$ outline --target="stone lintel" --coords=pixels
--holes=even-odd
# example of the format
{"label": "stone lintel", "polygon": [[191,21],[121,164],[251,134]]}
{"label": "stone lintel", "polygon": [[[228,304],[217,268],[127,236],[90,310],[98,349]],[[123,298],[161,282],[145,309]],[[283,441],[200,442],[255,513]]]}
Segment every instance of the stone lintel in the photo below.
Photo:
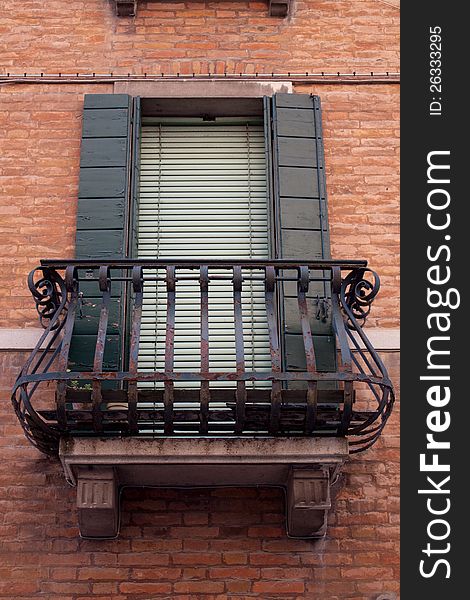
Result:
{"label": "stone lintel", "polygon": [[276,93],[293,93],[292,81],[243,81],[221,80],[206,80],[200,81],[187,77],[182,76],[180,80],[162,81],[115,81],[113,90],[115,94],[128,94],[145,98],[182,98],[186,100],[191,97],[191,103],[196,98],[262,98],[266,96],[271,96]]}
{"label": "stone lintel", "polygon": [[[114,0],[116,7],[116,15],[122,17],[126,17],[135,16],[137,11],[137,0]],[[269,0],[269,15],[277,17],[285,17],[288,13],[291,0]]]}

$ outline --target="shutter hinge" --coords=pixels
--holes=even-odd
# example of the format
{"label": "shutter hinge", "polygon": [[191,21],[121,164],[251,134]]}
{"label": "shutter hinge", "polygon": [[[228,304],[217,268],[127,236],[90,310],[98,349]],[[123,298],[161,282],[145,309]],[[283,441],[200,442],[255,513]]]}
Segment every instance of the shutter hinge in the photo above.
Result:
{"label": "shutter hinge", "polygon": [[330,306],[328,298],[317,295],[314,301],[314,306],[316,306],[315,317],[317,320],[321,320],[322,322],[326,322],[329,316]]}

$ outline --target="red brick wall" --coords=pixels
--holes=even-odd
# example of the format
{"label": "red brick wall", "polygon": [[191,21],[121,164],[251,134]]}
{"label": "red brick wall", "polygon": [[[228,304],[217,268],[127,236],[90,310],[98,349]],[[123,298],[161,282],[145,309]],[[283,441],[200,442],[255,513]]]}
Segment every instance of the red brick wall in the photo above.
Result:
{"label": "red brick wall", "polygon": [[4,45],[1,61],[5,71],[18,72],[73,73],[77,72],[154,73],[161,71],[175,73],[237,72],[336,71],[397,71],[399,66],[399,12],[390,5],[399,1],[392,0],[388,4],[378,0],[293,0],[291,14],[287,19],[268,17],[267,2],[239,2],[235,1],[189,2],[140,1],[136,19],[117,19],[113,13],[114,0],[50,0],[46,3],[33,0],[9,1],[0,26],[0,36]]}
{"label": "red brick wall", "polygon": [[[327,538],[316,542],[296,541],[285,538],[283,497],[279,490],[182,491],[126,490],[123,496],[123,525],[120,539],[110,542],[91,542],[78,539],[73,490],[66,485],[59,463],[40,455],[26,442],[11,408],[8,391],[26,355],[0,353],[0,599],[39,598],[54,600],[120,600],[241,598],[331,600],[373,600],[383,591],[398,590],[398,413],[397,409],[376,447],[352,459],[336,492]],[[140,2],[136,19],[116,19],[111,0],[8,1],[0,25],[1,73],[190,73],[383,72],[398,71],[398,10],[379,0],[295,0],[288,19],[269,18],[266,2]],[[0,327],[28,327],[38,325],[25,278],[41,257],[73,257],[82,103],[84,93],[112,93],[112,85],[1,85],[0,89]],[[383,286],[368,323],[390,328],[398,326],[398,85],[296,85],[296,91],[317,93],[322,99],[333,256],[337,258],[365,257],[381,275]],[[394,384],[398,383],[398,354],[384,355]]]}
{"label": "red brick wall", "polygon": [[[44,457],[27,443],[11,409],[9,393],[14,377],[27,355],[3,352],[0,356],[0,598],[41,598],[45,600],[144,600],[171,599],[240,600],[244,599],[373,600],[383,591],[396,591],[398,587],[398,409],[394,414],[383,436],[374,448],[350,460],[339,484],[333,488],[334,502],[326,539],[318,541],[291,540],[285,536],[283,493],[278,489],[172,490],[128,489],[123,492],[121,537],[113,542],[79,540],[75,508],[75,490],[67,485],[58,461]],[[393,380],[398,384],[398,354],[389,352],[384,358]]]}

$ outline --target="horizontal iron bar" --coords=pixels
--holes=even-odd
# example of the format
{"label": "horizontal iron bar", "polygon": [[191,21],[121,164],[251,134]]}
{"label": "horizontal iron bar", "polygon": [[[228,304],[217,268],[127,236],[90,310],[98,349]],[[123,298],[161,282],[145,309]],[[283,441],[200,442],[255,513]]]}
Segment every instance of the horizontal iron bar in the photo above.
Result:
{"label": "horizontal iron bar", "polygon": [[[270,390],[266,388],[247,388],[247,406],[268,406],[270,402]],[[163,404],[164,396],[164,388],[138,388],[138,402],[149,404]],[[211,400],[215,403],[222,402],[236,406],[236,387],[228,388],[217,387],[212,390]],[[283,403],[290,406],[305,406],[306,390],[283,389],[281,392]],[[319,390],[319,405],[337,405],[343,401],[344,397],[343,391],[338,389]],[[103,402],[114,404],[127,403],[129,394],[126,390],[118,389],[102,389]],[[174,391],[174,401],[180,403],[190,403],[199,401],[199,388],[184,389],[176,387]],[[89,404],[91,400],[91,390],[80,388],[67,388],[67,400],[77,404]]]}
{"label": "horizontal iron bar", "polygon": [[276,372],[272,371],[264,372],[252,372],[248,371],[241,374],[234,372],[211,372],[207,373],[191,372],[166,373],[160,372],[141,372],[135,373],[111,371],[107,372],[72,372],[53,372],[21,376],[16,383],[16,387],[38,381],[64,381],[75,380],[98,381],[119,381],[160,382],[171,381],[175,382],[182,381],[224,381],[228,382],[241,381],[263,381],[267,382],[280,381],[349,381],[367,382],[385,387],[391,387],[390,379],[382,377],[373,377],[366,374],[347,372]]}
{"label": "horizontal iron bar", "polygon": [[[268,424],[270,405],[261,405],[259,406],[247,406],[246,422],[243,428],[257,427]],[[209,410],[208,421],[211,426],[224,426],[232,429],[236,421],[235,411],[229,408],[218,408]],[[305,405],[293,407],[287,406],[281,407],[281,420],[283,424],[302,429],[305,417]],[[138,424],[142,425],[146,423],[160,426],[164,424],[164,408],[137,408]],[[178,408],[174,410],[174,423],[194,423],[199,426],[200,411],[194,408],[190,409]],[[93,413],[91,409],[75,409],[67,410],[68,423],[92,424],[93,418]],[[115,422],[126,424],[128,417],[128,409],[107,409],[101,411],[103,419],[103,424]],[[328,422],[334,422],[337,427],[340,408],[337,404],[336,406],[320,406],[318,412],[319,420],[323,426]],[[37,413],[50,421],[57,420],[57,411],[51,410],[42,410]],[[360,419],[356,422],[361,423]]]}
{"label": "horizontal iron bar", "polygon": [[236,265],[249,269],[256,269],[273,266],[279,269],[292,269],[301,265],[314,269],[330,269],[335,266],[345,269],[366,268],[367,260],[306,260],[302,261],[277,259],[269,260],[255,260],[237,259],[229,260],[219,259],[203,260],[181,259],[177,260],[133,259],[100,260],[88,259],[80,260],[70,259],[42,259],[40,262],[42,267],[48,267],[58,269],[64,269],[70,265],[79,269],[91,269],[103,266],[120,269],[128,269],[138,266],[150,268],[162,268],[169,266],[184,268],[198,268],[202,265],[220,268],[231,268]]}
{"label": "horizontal iron bar", "polygon": [[[233,281],[233,275],[209,275],[208,281]],[[200,281],[198,276],[190,277],[192,276],[176,276],[174,280],[178,282],[187,281]],[[276,282],[297,282],[299,278],[293,277],[289,277],[277,276],[275,279]],[[166,282],[166,277],[148,277],[144,276],[144,282]],[[255,281],[264,282],[266,278],[260,277],[242,276],[242,282]],[[112,276],[112,282],[132,282],[132,277],[116,277]],[[99,275],[95,277],[78,277],[77,281],[82,282],[99,281]],[[330,282],[331,279],[323,277],[310,277],[308,282]]]}

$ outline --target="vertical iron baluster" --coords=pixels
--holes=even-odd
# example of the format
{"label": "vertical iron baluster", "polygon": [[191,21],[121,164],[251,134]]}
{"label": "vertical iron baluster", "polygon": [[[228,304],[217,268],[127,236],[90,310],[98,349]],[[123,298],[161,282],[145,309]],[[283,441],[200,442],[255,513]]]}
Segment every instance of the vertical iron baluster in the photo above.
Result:
{"label": "vertical iron baluster", "polygon": [[[299,275],[298,282],[298,303],[303,339],[306,361],[307,373],[312,374],[317,373],[316,364],[316,360],[312,334],[311,329],[306,295],[309,287],[309,270],[307,266],[300,266],[298,271]],[[307,400],[305,424],[305,433],[310,435],[313,431],[316,423],[318,394],[316,381],[308,381],[307,386]]]}
{"label": "vertical iron baluster", "polygon": [[[103,371],[103,362],[109,314],[109,307],[111,295],[111,288],[110,271],[109,267],[101,266],[99,270],[99,288],[102,293],[102,301],[98,329],[94,359],[93,368],[95,373]],[[92,381],[92,409],[93,427],[95,432],[100,432],[103,430],[101,405],[103,401],[102,394],[102,381]]]}
{"label": "vertical iron baluster", "polygon": [[168,435],[173,434],[174,428],[173,416],[174,398],[174,351],[175,321],[176,309],[175,305],[176,287],[175,266],[166,266],[166,273],[167,295],[167,314],[166,333],[165,356],[165,374],[168,379],[164,382],[164,433]]}
{"label": "vertical iron baluster", "polygon": [[[65,271],[65,283],[66,293],[70,294],[67,310],[67,315],[64,330],[64,334],[59,355],[57,368],[59,372],[63,372],[67,371],[71,341],[78,302],[78,273],[76,268],[69,264]],[[59,381],[57,387],[56,398],[57,420],[60,428],[65,430],[67,426],[66,405],[66,397],[67,381]]]}
{"label": "vertical iron baluster", "polygon": [[[267,266],[265,273],[265,300],[268,325],[271,359],[272,369],[273,373],[281,373],[281,361],[279,341],[276,314],[274,306],[274,297],[276,281],[276,271],[274,266]],[[271,405],[269,427],[269,433],[273,435],[279,432],[281,407],[282,393],[281,382],[273,379],[271,393]]]}
{"label": "vertical iron baluster", "polygon": [[237,379],[245,374],[244,342],[243,335],[242,302],[241,298],[242,294],[242,268],[239,266],[233,266],[233,285],[234,307],[234,319],[236,352],[236,368],[237,378],[236,401],[236,416],[235,433],[238,435],[243,433],[245,417],[245,409],[247,397],[246,384],[244,380]]}
{"label": "vertical iron baluster", "polygon": [[[209,279],[207,266],[202,265],[200,268],[201,312],[201,342],[200,346],[201,356],[201,375],[206,377],[209,371],[209,338],[208,295]],[[210,394],[209,381],[201,381],[200,392],[200,433],[204,434],[208,433],[209,409]]]}
{"label": "vertical iron baluster", "polygon": [[[131,374],[137,376],[140,336],[142,315],[143,295],[143,269],[139,266],[134,266],[132,270],[132,280],[133,290],[135,295],[131,331],[129,370]],[[137,399],[138,399],[137,380],[129,381],[128,392],[128,417],[130,432],[132,434],[138,433]]]}
{"label": "vertical iron baluster", "polygon": [[[332,309],[333,327],[339,343],[341,358],[341,371],[352,373],[352,362],[351,353],[345,328],[346,326],[342,315],[338,298],[341,288],[341,268],[333,265],[332,270]],[[352,418],[353,390],[353,381],[344,381],[344,398],[343,411],[337,432],[341,436],[346,435]]]}

